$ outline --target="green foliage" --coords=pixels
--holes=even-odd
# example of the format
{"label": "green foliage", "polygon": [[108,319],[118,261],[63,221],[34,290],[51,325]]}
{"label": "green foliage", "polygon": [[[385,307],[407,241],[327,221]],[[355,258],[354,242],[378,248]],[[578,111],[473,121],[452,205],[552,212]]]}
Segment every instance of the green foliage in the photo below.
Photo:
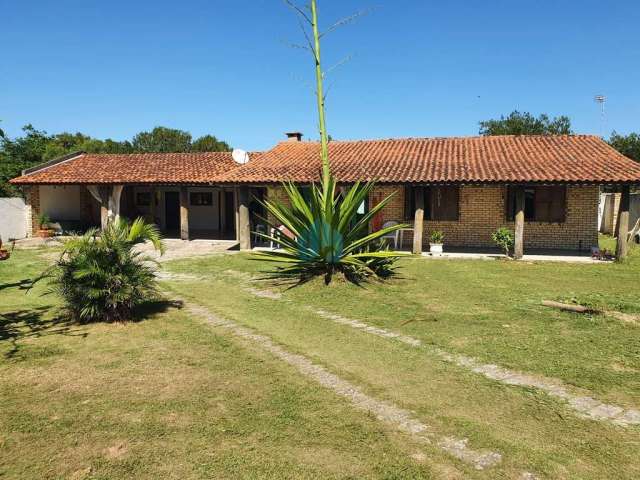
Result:
{"label": "green foliage", "polygon": [[48,227],[51,222],[49,215],[45,213],[41,213],[38,217],[38,222],[40,226],[41,229],[45,229]]}
{"label": "green foliage", "polygon": [[431,233],[430,238],[430,242],[434,244],[442,244],[444,240],[444,236],[445,237],[443,232],[438,230],[435,230]]}
{"label": "green foliage", "polygon": [[205,135],[200,137],[193,142],[191,146],[191,151],[200,152],[221,152],[230,151],[231,147],[225,142],[217,139],[214,135]]}
{"label": "green foliage", "polygon": [[130,224],[123,219],[109,223],[99,236],[97,230],[92,230],[81,236],[74,237],[64,242],[64,250],[54,266],[44,272],[36,281],[48,280],[50,288],[47,293],[57,293],[63,300],[67,310],[73,318],[84,322],[101,321],[122,321],[130,319],[134,308],[157,297],[157,287],[153,261],[133,248],[137,245],[149,240],[158,251],[163,252],[164,248],[156,226],[146,223],[140,218]]}
{"label": "green foliage", "polygon": [[492,238],[496,245],[504,251],[506,256],[510,258],[510,251],[514,244],[514,238],[513,234],[509,229],[505,227],[501,227],[492,234]]}
{"label": "green foliage", "polygon": [[628,135],[620,135],[614,131],[611,136],[608,142],[611,146],[622,154],[636,161],[640,161],[640,135],[636,133],[631,133]]}
{"label": "green foliage", "polygon": [[479,133],[484,136],[501,135],[566,135],[573,134],[570,119],[566,116],[555,117],[551,120],[547,114],[542,114],[536,119],[531,113],[514,110],[508,117],[501,116],[500,119],[492,119],[480,122],[480,128]]}
{"label": "green foliage", "polygon": [[191,134],[185,131],[163,127],[156,127],[150,132],[141,132],[134,136],[132,141],[133,147],[136,152],[186,152],[190,151],[192,138]]}
{"label": "green foliage", "polygon": [[12,140],[0,133],[0,197],[20,196],[20,189],[11,185],[7,181],[20,175],[23,170],[70,153],[80,151],[91,153],[123,154],[144,152],[231,151],[230,145],[211,135],[204,135],[191,144],[191,136],[188,132],[156,126],[151,132],[142,132],[134,136],[133,141],[100,140],[80,133],[63,133],[51,135],[44,131],[37,130],[31,125],[26,125],[23,129],[23,135]]}
{"label": "green foliage", "polygon": [[326,284],[330,282],[334,274],[340,272],[350,281],[358,283],[369,277],[386,278],[392,271],[392,265],[402,254],[388,250],[380,241],[383,236],[407,225],[396,225],[368,234],[369,221],[390,201],[391,195],[375,206],[362,216],[357,215],[358,207],[364,202],[374,186],[374,182],[354,184],[344,196],[336,195],[335,179],[329,177],[326,191],[315,185],[311,186],[311,192],[307,200],[293,183],[283,185],[292,206],[275,201],[264,201],[264,207],[276,220],[272,228],[282,225],[292,236],[281,234],[274,237],[260,234],[263,238],[274,242],[280,246],[280,250],[261,252],[257,254],[260,258],[287,264],[271,273],[277,277],[296,279],[303,282],[315,276],[324,276]]}

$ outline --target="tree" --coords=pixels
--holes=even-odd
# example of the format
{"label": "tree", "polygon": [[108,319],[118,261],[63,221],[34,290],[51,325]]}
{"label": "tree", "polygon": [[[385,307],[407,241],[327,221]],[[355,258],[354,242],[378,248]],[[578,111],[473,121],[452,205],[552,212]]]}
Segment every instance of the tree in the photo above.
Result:
{"label": "tree", "polygon": [[[267,200],[263,204],[265,208],[284,228],[280,230],[282,234],[274,237],[258,233],[262,237],[278,244],[282,249],[258,253],[258,258],[283,264],[270,273],[275,277],[304,282],[321,275],[326,285],[330,283],[335,273],[342,273],[347,280],[357,283],[369,277],[385,278],[393,273],[393,264],[401,254],[390,251],[381,242],[382,237],[406,225],[397,225],[369,233],[368,229],[371,220],[390,201],[391,195],[373,207],[359,219],[357,211],[374,187],[374,182],[361,183],[357,182],[343,195],[338,194],[335,179],[331,173],[325,111],[325,92],[323,88],[323,81],[325,74],[322,70],[317,0],[310,0],[309,13],[287,0],[287,4],[299,15],[303,31],[308,44],[305,48],[312,54],[315,67],[317,108],[320,137],[320,155],[322,167],[321,185],[312,185],[311,194],[305,197],[297,186],[292,183],[283,185],[288,197],[290,206],[280,202]],[[311,36],[307,32],[302,21],[307,22],[311,29]],[[346,19],[336,23],[329,31],[345,23]],[[277,226],[268,222],[273,229]]]}
{"label": "tree", "polygon": [[215,136],[211,135],[205,135],[200,137],[193,142],[191,146],[191,151],[198,152],[221,152],[230,151],[231,149],[229,145],[226,142],[218,140]]}
{"label": "tree", "polygon": [[622,154],[636,161],[640,162],[640,135],[636,133],[631,133],[625,136],[621,135],[614,131],[611,136],[608,142],[610,145]]}
{"label": "tree", "polygon": [[498,119],[493,119],[479,122],[480,126],[479,134],[484,136],[501,135],[568,135],[573,134],[570,119],[566,116],[555,117],[551,120],[547,114],[541,114],[537,119],[529,112],[520,112],[516,110],[506,117],[502,116]]}
{"label": "tree", "polygon": [[179,152],[186,152],[190,151],[192,138],[191,134],[185,131],[163,127],[156,127],[150,132],[141,132],[134,136],[132,142],[133,148],[135,152],[149,153],[162,152],[160,153]]}

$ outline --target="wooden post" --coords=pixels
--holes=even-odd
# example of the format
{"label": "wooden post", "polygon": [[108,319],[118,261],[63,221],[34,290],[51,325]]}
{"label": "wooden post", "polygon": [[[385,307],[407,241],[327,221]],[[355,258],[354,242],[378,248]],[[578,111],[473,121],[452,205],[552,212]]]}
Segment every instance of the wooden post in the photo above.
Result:
{"label": "wooden post", "polygon": [[626,185],[622,187],[622,191],[619,208],[617,224],[617,239],[616,256],[617,260],[622,260],[626,258],[628,253],[628,239],[629,221],[630,199],[630,187]]}
{"label": "wooden post", "polygon": [[246,186],[242,186],[237,189],[238,195],[237,203],[238,207],[238,237],[240,246],[240,250],[251,250],[251,244],[250,220],[249,215],[249,188]]}
{"label": "wooden post", "polygon": [[424,188],[419,186],[414,188],[415,209],[414,218],[413,252],[413,254],[419,255],[422,253],[424,217]]}
{"label": "wooden post", "polygon": [[180,238],[183,240],[189,240],[189,219],[188,196],[188,191],[187,187],[183,186],[180,189]]}
{"label": "wooden post", "polygon": [[517,187],[515,191],[515,233],[514,254],[514,258],[521,259],[524,254],[524,233],[525,211],[525,191],[524,187]]}
{"label": "wooden post", "polygon": [[157,190],[155,185],[153,185],[150,189],[150,198],[151,196],[149,212],[150,220],[151,224],[156,224],[156,202]]}
{"label": "wooden post", "polygon": [[101,227],[103,230],[107,226],[109,219],[109,200],[111,193],[112,187],[108,185],[102,185],[98,187],[98,191],[100,199],[100,207]]}

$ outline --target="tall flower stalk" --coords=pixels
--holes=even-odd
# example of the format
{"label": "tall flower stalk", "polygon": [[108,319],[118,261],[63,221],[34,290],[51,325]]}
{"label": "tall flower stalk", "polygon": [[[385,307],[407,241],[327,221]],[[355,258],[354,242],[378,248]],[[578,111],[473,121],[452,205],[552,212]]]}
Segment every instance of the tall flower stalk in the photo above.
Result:
{"label": "tall flower stalk", "polygon": [[[321,34],[319,29],[317,0],[310,0],[309,14],[288,0],[284,1],[300,15],[302,29],[308,44],[305,48],[312,53],[315,65],[316,93],[320,139],[321,177],[321,189],[312,184],[310,194],[307,199],[292,182],[282,185],[288,196],[290,206],[271,199],[262,203],[274,221],[267,221],[275,235],[256,234],[281,247],[274,251],[259,252],[259,258],[273,261],[279,264],[271,273],[277,278],[289,278],[302,282],[317,276],[323,276],[326,284],[330,283],[335,273],[340,272],[349,280],[357,283],[369,277],[386,278],[393,274],[395,262],[401,254],[389,250],[382,238],[406,225],[396,225],[373,232],[368,231],[371,221],[389,201],[391,197],[386,198],[363,214],[357,213],[367,200],[374,187],[374,182],[354,183],[344,194],[336,195],[336,182],[331,172],[325,110],[324,76],[321,60]],[[302,22],[305,21],[311,26],[312,41]],[[334,25],[330,30],[347,21],[343,20]]]}

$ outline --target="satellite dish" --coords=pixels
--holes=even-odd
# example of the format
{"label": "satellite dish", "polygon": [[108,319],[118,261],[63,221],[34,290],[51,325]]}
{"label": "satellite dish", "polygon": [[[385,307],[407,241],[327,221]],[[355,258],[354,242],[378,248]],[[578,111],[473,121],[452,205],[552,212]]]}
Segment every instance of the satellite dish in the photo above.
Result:
{"label": "satellite dish", "polygon": [[232,157],[234,161],[240,164],[245,164],[250,161],[249,160],[249,156],[247,152],[243,150],[239,149],[234,149],[232,152]]}

